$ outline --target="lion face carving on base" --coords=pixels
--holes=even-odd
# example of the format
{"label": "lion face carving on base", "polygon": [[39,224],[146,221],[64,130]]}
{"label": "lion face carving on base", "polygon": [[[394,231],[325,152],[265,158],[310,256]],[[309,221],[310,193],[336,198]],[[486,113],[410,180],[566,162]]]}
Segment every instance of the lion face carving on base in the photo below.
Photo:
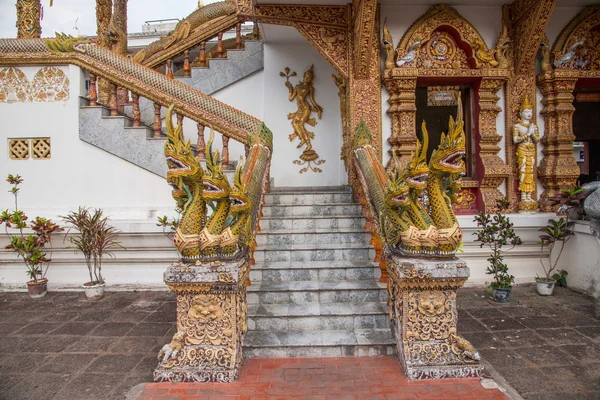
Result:
{"label": "lion face carving on base", "polygon": [[196,320],[212,320],[221,319],[223,312],[219,302],[205,295],[198,295],[194,297],[188,313],[189,318]]}
{"label": "lion face carving on base", "polygon": [[446,311],[445,308],[445,297],[442,291],[434,291],[430,290],[428,291],[424,291],[419,294],[418,307],[419,311],[424,315],[430,316],[434,316],[442,314]]}

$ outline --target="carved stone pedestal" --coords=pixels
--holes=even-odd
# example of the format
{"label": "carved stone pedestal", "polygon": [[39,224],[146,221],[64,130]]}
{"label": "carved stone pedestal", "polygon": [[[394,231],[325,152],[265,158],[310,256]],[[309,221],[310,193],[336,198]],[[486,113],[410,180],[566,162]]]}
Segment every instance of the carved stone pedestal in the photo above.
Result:
{"label": "carved stone pedestal", "polygon": [[397,354],[404,368],[407,379],[430,379],[480,377],[483,369],[479,362],[479,354],[468,341],[457,335],[457,323],[456,292],[466,281],[469,275],[469,270],[463,260],[430,261],[422,259],[399,258],[392,255],[388,259],[388,264],[390,291],[390,316],[397,344]]}
{"label": "carved stone pedestal", "polygon": [[154,382],[233,382],[237,377],[242,361],[242,336],[247,331],[246,318],[246,281],[249,269],[247,259],[219,264],[204,264],[197,266],[193,264],[175,263],[166,270],[163,281],[177,294],[177,330],[170,344],[165,345],[159,353],[159,364],[154,373]]}

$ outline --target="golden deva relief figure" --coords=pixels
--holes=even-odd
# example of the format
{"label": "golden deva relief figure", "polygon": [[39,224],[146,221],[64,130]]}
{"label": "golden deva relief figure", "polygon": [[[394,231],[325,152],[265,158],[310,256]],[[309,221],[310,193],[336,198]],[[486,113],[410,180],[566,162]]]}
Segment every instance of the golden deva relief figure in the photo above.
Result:
{"label": "golden deva relief figure", "polygon": [[323,108],[316,103],[314,96],[314,88],[313,84],[314,74],[314,64],[304,74],[303,79],[294,87],[289,80],[290,77],[296,76],[295,70],[290,73],[290,69],[286,67],[284,72],[280,72],[280,76],[287,78],[285,84],[289,91],[288,100],[292,101],[296,100],[298,108],[296,112],[289,113],[287,118],[292,121],[293,133],[289,135],[290,142],[299,137],[300,141],[296,148],[306,146],[300,158],[303,162],[295,159],[294,163],[300,165],[307,164],[307,167],[303,168],[300,173],[307,172],[309,169],[315,172],[322,172],[322,170],[311,165],[312,161],[319,165],[325,162],[325,160],[315,161],[320,157],[312,147],[311,139],[314,139],[314,133],[307,130],[305,126],[307,124],[314,127],[317,123],[316,119],[311,117],[312,112],[316,112],[319,119],[322,117]]}
{"label": "golden deva relief figure", "polygon": [[520,118],[517,123],[513,126],[513,142],[518,145],[516,153],[519,176],[519,184],[518,189],[520,193],[519,211],[533,211],[537,210],[537,202],[531,197],[535,189],[535,175],[534,171],[536,164],[536,155],[537,151],[536,146],[539,140],[539,136],[538,127],[531,121],[533,116],[533,106],[527,96],[526,96],[520,108]]}

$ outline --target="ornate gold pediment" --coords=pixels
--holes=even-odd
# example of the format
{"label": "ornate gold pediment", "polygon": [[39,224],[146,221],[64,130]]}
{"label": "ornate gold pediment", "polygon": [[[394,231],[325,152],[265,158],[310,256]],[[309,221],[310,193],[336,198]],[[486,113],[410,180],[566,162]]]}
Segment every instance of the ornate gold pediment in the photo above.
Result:
{"label": "ornate gold pediment", "polygon": [[557,69],[570,69],[582,71],[596,71],[600,70],[600,5],[595,5],[586,8],[575,17],[562,31],[552,47],[552,52],[554,55],[552,66]]}
{"label": "ornate gold pediment", "polygon": [[396,65],[400,67],[439,68],[445,69],[476,68],[494,68],[499,64],[495,56],[496,50],[488,48],[483,38],[475,28],[454,9],[446,5],[442,4],[433,7],[413,24],[405,34],[396,48]]}

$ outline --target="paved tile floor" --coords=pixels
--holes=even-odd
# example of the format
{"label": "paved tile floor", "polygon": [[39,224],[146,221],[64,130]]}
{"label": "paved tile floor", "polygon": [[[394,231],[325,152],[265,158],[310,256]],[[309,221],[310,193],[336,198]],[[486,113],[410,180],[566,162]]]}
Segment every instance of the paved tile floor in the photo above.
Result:
{"label": "paved tile floor", "polygon": [[379,357],[350,358],[286,359],[248,359],[242,368],[238,381],[232,384],[188,384],[155,383],[147,385],[138,400],[211,400],[224,399],[235,400],[292,399],[363,399],[367,400],[390,399],[456,399],[507,400],[499,389],[485,389],[480,383],[480,379],[453,379],[410,382],[406,380],[395,356]]}
{"label": "paved tile floor", "polygon": [[[151,380],[159,348],[169,341],[174,332],[175,310],[174,296],[168,292],[128,292],[108,293],[104,300],[94,303],[86,301],[82,293],[51,293],[41,300],[31,300],[25,293],[0,293],[0,400],[39,399],[68,400],[123,399],[132,387]],[[515,287],[510,304],[499,304],[489,300],[484,290],[479,288],[464,289],[459,292],[459,331],[479,349],[483,357],[526,399],[600,399],[600,322],[594,300],[566,289],[549,298],[538,297],[533,286]],[[250,359],[244,368],[247,377],[264,369],[264,365],[274,364]],[[442,383],[408,384],[410,388],[418,388],[429,397],[441,397],[444,392],[426,393],[422,390]],[[412,397],[408,393],[418,393],[417,389],[413,392],[383,394],[390,398]],[[340,373],[332,380],[343,381]],[[478,385],[477,381],[467,381],[467,385]],[[317,374],[315,382],[321,380],[322,374]],[[384,370],[388,371],[394,365],[387,365]],[[385,363],[393,363],[391,357]]]}

